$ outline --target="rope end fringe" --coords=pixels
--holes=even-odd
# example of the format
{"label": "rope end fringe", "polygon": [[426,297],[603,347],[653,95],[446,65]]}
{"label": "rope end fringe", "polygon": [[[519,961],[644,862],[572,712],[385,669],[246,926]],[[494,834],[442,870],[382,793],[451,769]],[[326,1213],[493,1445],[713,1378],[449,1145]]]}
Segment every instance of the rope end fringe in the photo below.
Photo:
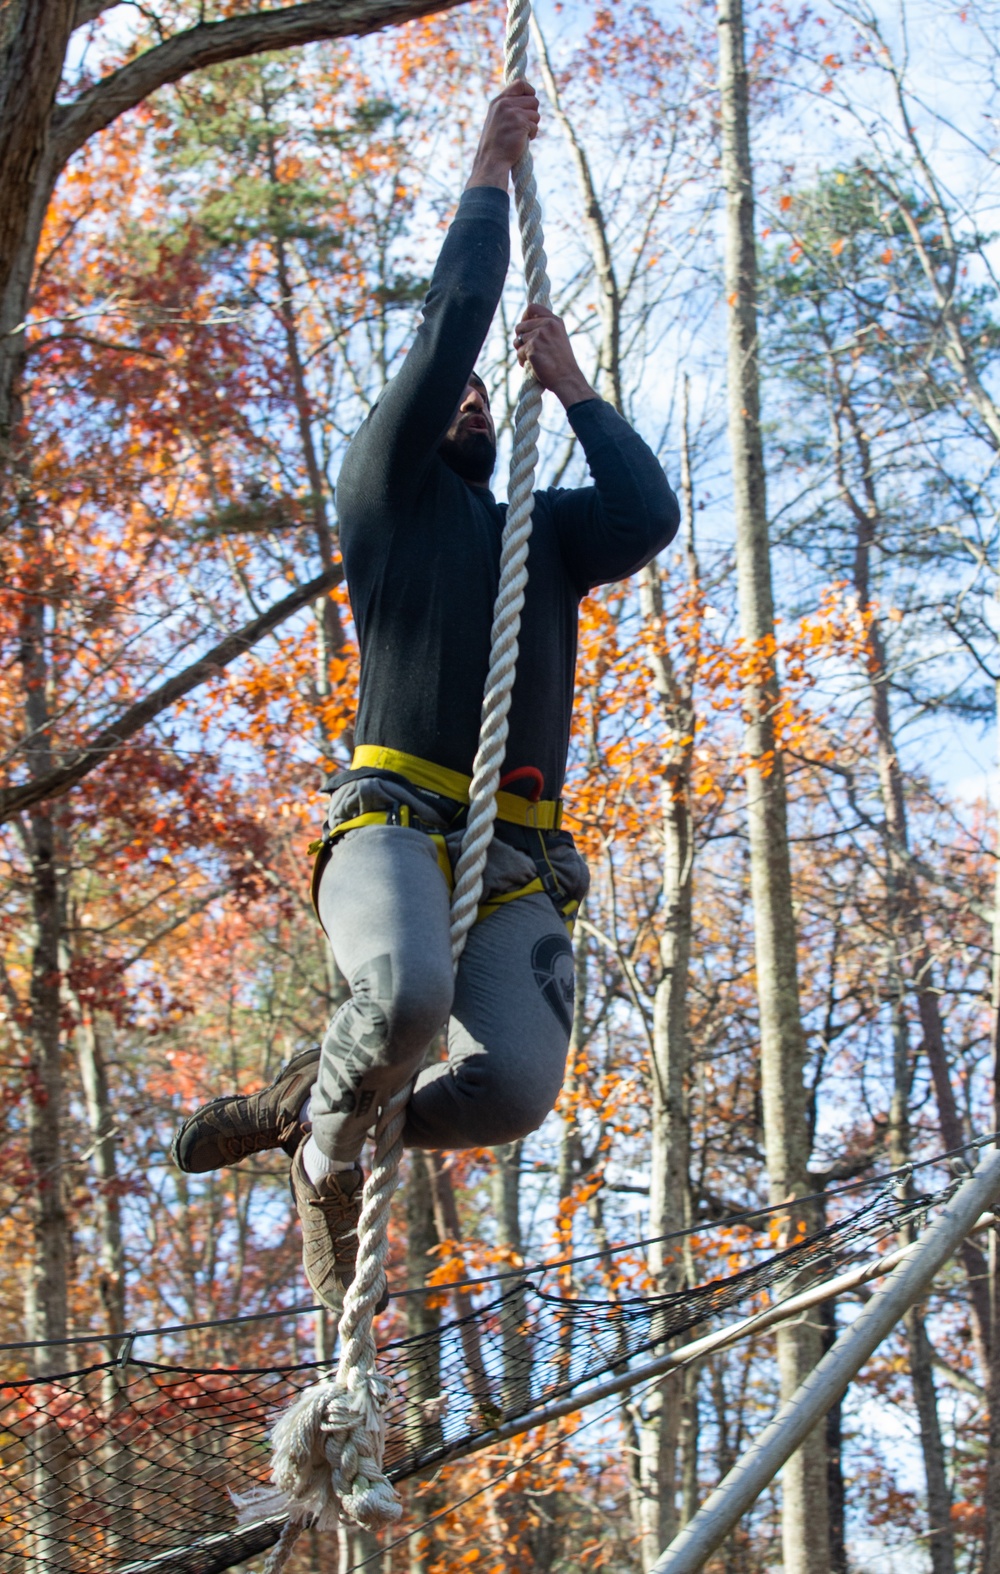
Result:
{"label": "rope end fringe", "polygon": [[359,1373],[356,1381],[324,1380],[304,1392],[276,1423],[271,1438],[273,1454],[272,1477],[276,1491],[269,1496],[283,1500],[293,1524],[308,1524],[321,1531],[334,1530],[339,1523],[354,1523],[373,1532],[399,1520],[402,1511],[399,1498],[381,1468],[385,1435],[384,1409],[388,1398],[388,1384],[375,1372]]}

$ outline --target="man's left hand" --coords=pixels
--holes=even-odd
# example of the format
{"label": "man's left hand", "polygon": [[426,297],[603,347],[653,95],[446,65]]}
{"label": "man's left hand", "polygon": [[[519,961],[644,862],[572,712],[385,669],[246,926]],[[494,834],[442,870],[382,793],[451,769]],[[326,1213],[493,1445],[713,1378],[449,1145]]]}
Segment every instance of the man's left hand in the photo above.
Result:
{"label": "man's left hand", "polygon": [[515,330],[513,342],[521,367],[529,363],[540,385],[553,392],[566,409],[573,404],[598,397],[579,367],[563,320],[552,311],[540,305],[530,304]]}

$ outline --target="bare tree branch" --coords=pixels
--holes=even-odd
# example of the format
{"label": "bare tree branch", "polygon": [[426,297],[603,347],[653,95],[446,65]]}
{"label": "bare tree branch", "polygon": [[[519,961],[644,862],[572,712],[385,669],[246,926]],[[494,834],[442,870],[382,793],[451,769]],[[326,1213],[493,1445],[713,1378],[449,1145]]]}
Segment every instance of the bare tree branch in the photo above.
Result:
{"label": "bare tree branch", "polygon": [[105,11],[111,9],[117,4],[119,0],[76,0],[76,4],[73,19],[73,29],[77,30],[93,21]]}
{"label": "bare tree branch", "polygon": [[941,886],[961,898],[967,910],[991,924],[995,918],[995,909],[969,894],[968,882],[949,875],[946,870],[936,868],[921,858],[896,836],[892,834],[884,820],[877,820],[862,809],[857,798],[855,772],[850,768],[832,760],[815,759],[787,747],[784,752],[790,757],[811,768],[832,773],[844,782],[845,794],[858,822],[881,837],[893,853],[912,874],[923,879],[932,886]]}
{"label": "bare tree branch", "polygon": [[37,802],[63,794],[109,758],[120,746],[186,694],[191,692],[254,646],[259,640],[282,622],[341,581],[343,569],[338,565],[302,585],[237,631],[225,637],[206,654],[128,708],[66,763],[22,785],[0,790],[0,824]]}

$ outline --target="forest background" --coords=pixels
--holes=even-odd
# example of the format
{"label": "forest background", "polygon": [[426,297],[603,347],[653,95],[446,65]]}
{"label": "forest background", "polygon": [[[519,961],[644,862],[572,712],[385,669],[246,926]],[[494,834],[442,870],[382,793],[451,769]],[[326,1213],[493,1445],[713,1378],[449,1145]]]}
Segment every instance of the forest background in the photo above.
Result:
{"label": "forest background", "polygon": [[[541,1132],[508,1150],[411,1160],[396,1213],[391,1282],[447,1282],[503,1265],[651,1236],[922,1159],[994,1130],[1000,934],[992,757],[1000,698],[996,217],[1000,180],[999,9],[992,3],[746,7],[751,165],[739,163],[739,86],[725,52],[733,4],[542,3],[531,75],[547,101],[536,152],[555,291],[586,371],[652,443],[683,502],[681,537],[637,583],[604,590],[584,603],[567,811],[595,878],[577,936],[577,1014],[563,1099]],[[101,92],[202,23],[250,12],[177,3],[77,7],[54,122],[68,152],[46,203],[20,312],[4,319],[4,574],[0,618],[3,1144],[0,1154],[0,1340],[43,1340],[276,1309],[308,1301],[283,1163],[260,1157],[212,1177],[180,1177],[166,1155],[181,1116],[218,1092],[263,1086],[287,1057],[318,1038],[343,989],[309,907],[307,847],[322,820],[321,775],[349,758],[357,660],[337,549],[335,482],[346,443],[404,353],[500,67],[503,16],[493,3],[462,6],[377,33],[176,70],[100,113]],[[712,1567],[751,1570],[1000,1569],[988,1532],[990,1392],[1000,1395],[986,1256],[972,1247],[870,1363],[786,1490],[764,1498]],[[383,1561],[384,1570],[644,1569],[769,1414],[789,1373],[853,1313],[848,1301],[796,1349],[762,1337],[694,1368],[547,1455],[489,1489],[476,1512],[441,1520]],[[696,1282],[739,1265],[754,1245],[745,1229],[704,1227],[686,1251],[598,1256],[595,1294]],[[517,384],[510,336],[523,296],[515,266],[483,362],[505,453]],[[546,409],[540,484],[582,484],[586,470],[557,409]],[[410,1518],[438,1510],[500,1468],[491,1455],[410,1492]],[[199,1362],[276,1358],[262,1334],[221,1330],[191,1340]],[[336,1569],[339,1550],[310,1548],[300,1566]],[[397,1303],[380,1331],[401,1333],[418,1313]],[[757,307],[760,356],[737,353]],[[38,1371],[64,1368],[58,1347],[38,1352]]]}

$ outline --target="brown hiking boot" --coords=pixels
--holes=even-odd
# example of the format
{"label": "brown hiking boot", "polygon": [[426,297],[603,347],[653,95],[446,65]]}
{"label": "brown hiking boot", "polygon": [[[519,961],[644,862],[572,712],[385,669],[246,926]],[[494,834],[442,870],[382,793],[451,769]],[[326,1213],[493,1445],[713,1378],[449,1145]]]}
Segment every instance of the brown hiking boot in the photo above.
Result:
{"label": "brown hiking boot", "polygon": [[301,1222],[303,1239],[303,1266],[310,1286],[317,1298],[332,1311],[339,1312],[342,1306],[344,1293],[354,1278],[358,1242],[357,1227],[361,1212],[364,1176],[360,1166],[330,1173],[314,1185],[306,1172],[302,1147],[293,1156],[290,1178],[291,1189]]}
{"label": "brown hiking boot", "polygon": [[269,1086],[252,1095],[225,1095],[204,1105],[182,1124],[171,1146],[171,1159],[182,1172],[201,1173],[236,1163],[257,1152],[280,1147],[291,1157],[308,1129],[301,1124],[298,1115],[317,1077],[320,1054],[318,1045],[297,1055],[283,1068]]}

